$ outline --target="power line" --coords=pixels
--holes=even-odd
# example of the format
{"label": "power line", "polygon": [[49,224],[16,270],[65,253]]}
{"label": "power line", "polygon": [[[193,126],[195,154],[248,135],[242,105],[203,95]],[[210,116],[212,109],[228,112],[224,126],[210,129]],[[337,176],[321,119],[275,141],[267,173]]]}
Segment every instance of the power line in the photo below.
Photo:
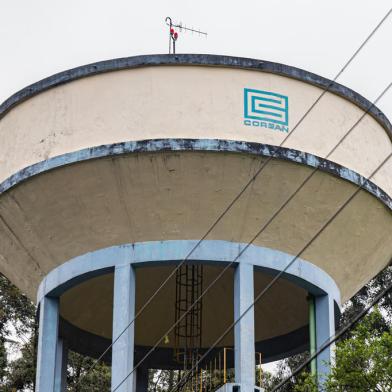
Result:
{"label": "power line", "polygon": [[[134,368],[122,382],[123,383],[132,373],[138,367],[143,363],[146,359],[158,346],[165,336],[169,334],[175,327],[192,309],[203,297],[210,289],[238,259],[248,248],[255,240],[269,225],[283,209],[298,193],[303,187],[319,169],[315,168],[310,175],[305,178],[305,179],[296,190],[269,219],[261,228],[252,239],[226,267],[218,275],[188,309],[177,322],[172,325],[169,329],[156,343],[138,363]],[[331,155],[361,121],[375,104],[378,100],[382,98],[392,85],[392,81],[382,92],[377,98],[353,125],[329,153],[327,156]],[[359,189],[360,189],[367,183],[365,181]],[[288,265],[282,273],[286,271],[289,267]],[[291,264],[296,260],[294,259]],[[121,385],[120,384],[114,391]]]}
{"label": "power line", "polygon": [[329,90],[337,79],[351,63],[358,54],[390,15],[392,12],[392,7],[367,37],[357,49],[334,78],[327,86],[319,96],[308,109],[295,125],[288,135],[281,142],[275,152],[263,162],[258,170],[250,179],[224,210],[213,223],[207,231],[201,238],[192,248],[185,257],[165,279],[139,310],[131,321],[111,343],[103,353],[98,357],[87,371],[87,375],[108,352],[112,347],[134,322],[153,300],[168,282],[188,259],[198,247],[212,231],[232,207],[242,196],[272,159],[276,157],[280,151],[283,145],[323,97]]}
{"label": "power line", "polygon": [[[252,304],[248,306],[248,307],[218,338],[214,343],[203,355],[193,367],[188,372],[183,383],[187,381],[189,377],[199,365],[206,357],[221,341],[231,330],[265,294],[293,264],[298,259],[302,253],[306,251],[309,247],[329,225],[336,217],[351,201],[363,187],[392,156],[391,152],[367,179],[365,182],[358,186],[356,190],[331,217],[318,231],[316,234],[287,265],[284,269],[277,274],[270,282],[256,297]],[[171,392],[175,391],[183,380],[180,380]],[[113,392],[116,391],[116,387]]]}
{"label": "power line", "polygon": [[[392,282],[387,288],[376,296],[370,304],[366,307],[356,316],[353,319],[349,324],[340,329],[340,331],[329,337],[317,351],[312,355],[301,365],[294,370],[288,377],[275,387],[271,392],[275,392],[288,382],[291,378],[295,376],[299,373],[315,358],[332,344],[334,343],[347,332],[353,328],[383,297],[392,289]],[[392,261],[392,257],[389,262],[390,264]]]}
{"label": "power line", "polygon": [[[212,286],[241,255],[260,234],[264,229],[284,207],[299,191],[302,187],[318,169],[317,167],[312,173],[301,185],[288,200],[273,216],[261,230],[256,235],[232,262],[228,265],[225,268],[211,284],[207,288],[202,294],[191,306],[176,323],[180,322],[186,315]],[[368,112],[383,95],[388,91],[392,84],[391,82],[376,100],[345,135],[341,140],[327,156],[330,156]],[[149,351],[130,373],[126,377],[114,390],[113,392],[117,390],[133,372],[155,349],[164,337],[175,327],[176,322]],[[247,188],[261,172],[262,170],[271,159],[272,155],[261,167],[258,171],[246,185],[237,197],[233,201],[225,211],[227,212],[238,198],[244,193]],[[300,120],[288,136],[282,142],[279,147],[280,148],[284,142],[293,133],[295,129],[303,120],[321,98],[328,90],[331,85],[331,82],[327,89],[323,91],[323,92],[316,101]],[[192,249],[185,258],[169,276],[169,279],[174,273],[186,260],[198,245],[203,241],[207,234],[192,248]],[[373,34],[377,30],[390,14],[392,12],[392,8],[388,13],[376,27],[364,43],[366,43]],[[359,52],[360,49],[355,52],[355,55],[351,57],[348,63],[350,63]],[[214,224],[218,223],[225,213],[220,216]],[[342,69],[343,70],[347,67],[347,63]],[[214,225],[213,225],[207,233],[211,231]],[[361,48],[365,47],[363,43],[360,47]],[[133,321],[138,317],[136,315]],[[339,76],[341,74],[342,70],[338,75]],[[128,325],[130,326],[132,322]]]}

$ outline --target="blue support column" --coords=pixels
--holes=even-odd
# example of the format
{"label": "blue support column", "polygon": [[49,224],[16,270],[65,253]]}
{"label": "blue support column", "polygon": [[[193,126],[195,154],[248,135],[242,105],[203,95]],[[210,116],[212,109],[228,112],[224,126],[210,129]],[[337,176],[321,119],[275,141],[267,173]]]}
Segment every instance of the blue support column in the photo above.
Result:
{"label": "blue support column", "polygon": [[40,307],[40,320],[39,329],[38,352],[37,364],[36,383],[36,392],[51,392],[55,390],[56,357],[58,338],[59,310],[59,300],[56,298],[45,297],[41,300]]}
{"label": "blue support column", "polygon": [[[134,318],[135,314],[135,274],[131,264],[115,266],[114,287],[113,322],[113,340],[119,336]],[[112,391],[120,385],[116,392],[130,392],[134,390],[134,373],[127,377],[129,373],[133,370],[134,363],[134,324],[131,324],[121,336],[114,344],[112,348]]]}
{"label": "blue support column", "polygon": [[[234,332],[235,348],[235,382],[241,384],[241,392],[253,392],[255,385],[255,338],[254,315],[254,307],[252,307],[241,319],[235,326]],[[248,308],[254,302],[254,276],[253,265],[244,263],[239,263],[235,270],[234,283],[234,317],[236,321]]]}
{"label": "blue support column", "polygon": [[[334,300],[328,295],[315,297],[316,327],[316,332],[317,350],[335,334],[335,323]],[[317,374],[319,385],[323,384],[326,376],[330,373],[330,365],[334,363],[334,348],[332,344],[317,356]]]}
{"label": "blue support column", "polygon": [[55,377],[55,387],[54,392],[65,392],[67,385],[67,370],[68,352],[68,348],[66,342],[62,339],[58,339],[57,346],[56,358]]}

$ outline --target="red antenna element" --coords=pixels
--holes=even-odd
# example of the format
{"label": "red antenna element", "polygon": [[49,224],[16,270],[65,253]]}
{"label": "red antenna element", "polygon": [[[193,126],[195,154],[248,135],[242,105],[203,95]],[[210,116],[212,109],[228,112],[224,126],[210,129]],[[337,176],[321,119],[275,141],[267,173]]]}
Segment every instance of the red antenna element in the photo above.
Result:
{"label": "red antenna element", "polygon": [[176,52],[176,45],[175,45],[178,38],[178,32],[176,32],[174,28],[178,28],[180,32],[184,31],[185,32],[189,31],[187,32],[198,33],[199,35],[203,35],[207,37],[207,33],[202,31],[193,29],[194,28],[189,28],[185,26],[180,22],[179,24],[174,24],[171,19],[172,18],[168,17],[164,20],[169,28],[169,54],[173,53],[174,55]]}

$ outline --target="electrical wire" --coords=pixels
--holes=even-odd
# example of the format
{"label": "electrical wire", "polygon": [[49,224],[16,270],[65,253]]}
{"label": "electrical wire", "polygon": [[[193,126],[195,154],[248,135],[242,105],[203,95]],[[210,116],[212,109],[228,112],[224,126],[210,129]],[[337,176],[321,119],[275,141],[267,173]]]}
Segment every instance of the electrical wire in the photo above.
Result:
{"label": "electrical wire", "polygon": [[[221,341],[231,330],[255,305],[283,275],[293,264],[309,247],[320,235],[338,215],[352,200],[359,192],[363,187],[392,156],[391,152],[367,179],[365,182],[358,186],[356,190],[343,204],[321,228],[317,232],[315,235],[287,265],[284,269],[279,272],[261,292],[257,295],[255,299],[235,321],[222,333],[214,343],[203,355],[193,367],[188,372],[184,381],[180,380],[179,383],[169,392],[174,392],[180,383],[182,384],[186,383],[190,376],[199,365],[207,356]],[[112,391],[115,392],[118,388],[118,387]]]}
{"label": "electrical wire", "polygon": [[[370,38],[392,12],[392,8],[376,27],[365,41],[350,59],[348,63],[342,69],[337,76],[338,77],[344,70],[347,66],[359,52]],[[224,273],[258,236],[262,232],[260,231],[244,249],[240,253],[235,260],[230,263],[207,288],[202,294],[201,297],[207,292]],[[175,323],[169,330],[143,358],[127,377],[125,378],[121,384],[114,389],[115,392],[118,388],[132,373],[155,349],[163,338],[177,325]],[[285,138],[279,147],[284,143],[296,128],[303,120],[321,98],[329,89],[323,91],[323,92],[311,107],[300,120],[289,135]],[[327,156],[327,157],[331,155],[341,143],[362,119],[375,104],[374,102],[354,125],[338,144],[334,148]],[[259,175],[261,171],[272,158],[272,155],[261,167],[258,171],[247,184],[236,198],[235,201],[239,198],[255,178]],[[302,187],[318,169],[317,167],[312,173],[290,198],[287,202],[291,200],[299,191]],[[174,271],[174,272],[180,267],[199,244],[205,237],[196,244],[196,245],[182,262],[178,266]],[[179,323],[201,298],[200,297],[199,297],[183,316],[176,322]],[[388,91],[392,83],[388,85],[388,86],[377,99],[376,102]],[[286,202],[273,216],[268,222],[267,226],[274,218],[284,207]],[[216,222],[217,223],[221,219],[222,215],[221,215]],[[264,230],[265,226],[261,229]],[[329,88],[332,83],[330,83]]]}
{"label": "electrical wire", "polygon": [[[284,386],[290,379],[298,374],[313,360],[317,358],[317,356],[334,343],[341,337],[350,330],[383,298],[388,292],[392,290],[392,282],[387,288],[380,293],[371,301],[369,305],[364,308],[358,315],[356,315],[350,323],[346,325],[333,335],[328,338],[313,355],[310,356],[303,364],[298,367],[284,380],[275,387],[271,392],[275,392]],[[389,262],[390,264],[392,261],[392,257]]]}
{"label": "electrical wire", "polygon": [[[203,292],[181,317],[169,329],[155,344],[139,362],[128,376],[129,377],[135,369],[137,369],[158,346],[161,342],[175,327],[192,309],[215,284],[224,274],[242,255],[255,240],[269,225],[284,208],[299,192],[303,187],[313,176],[319,169],[317,166],[305,179],[296,190],[269,219],[261,228],[251,240],[239,253],[217,276],[207,287]],[[386,93],[392,86],[392,81],[381,93],[377,98],[352,126],[328,154],[327,157],[331,155],[356,127],[372,108]],[[361,185],[360,190],[369,180],[365,180]],[[281,273],[286,271],[288,267]],[[388,160],[390,156],[385,159]]]}
{"label": "electrical wire", "polygon": [[287,136],[282,141],[278,146],[277,150],[270,155],[262,164],[255,174],[250,179],[213,223],[207,231],[188,253],[185,257],[165,279],[154,293],[149,298],[138,311],[133,319],[129,323],[94,362],[86,372],[87,375],[96,365],[109,351],[119,339],[136,320],[174,275],[189,258],[197,248],[212,231],[232,207],[242,196],[272,159],[276,157],[282,148],[283,144],[291,137],[293,133],[309,114],[322,98],[330,89],[334,83],[351,63],[390,15],[392,12],[392,7],[361,44],[345,64],[334,78],[327,86],[319,96],[301,117]]}

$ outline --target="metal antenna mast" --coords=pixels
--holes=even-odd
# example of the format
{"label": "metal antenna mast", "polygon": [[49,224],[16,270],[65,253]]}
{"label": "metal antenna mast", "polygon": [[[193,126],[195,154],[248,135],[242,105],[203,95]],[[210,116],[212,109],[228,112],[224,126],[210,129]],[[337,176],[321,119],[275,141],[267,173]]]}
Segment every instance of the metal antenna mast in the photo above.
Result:
{"label": "metal antenna mast", "polygon": [[169,26],[169,54],[173,53],[174,55],[176,52],[176,42],[178,38],[178,32],[174,30],[176,29],[174,28],[178,28],[180,32],[184,31],[185,32],[189,32],[196,33],[200,35],[205,35],[203,36],[207,37],[208,33],[202,31],[187,27],[181,23],[177,24],[172,21],[171,17],[166,17],[165,21],[167,26]]}

